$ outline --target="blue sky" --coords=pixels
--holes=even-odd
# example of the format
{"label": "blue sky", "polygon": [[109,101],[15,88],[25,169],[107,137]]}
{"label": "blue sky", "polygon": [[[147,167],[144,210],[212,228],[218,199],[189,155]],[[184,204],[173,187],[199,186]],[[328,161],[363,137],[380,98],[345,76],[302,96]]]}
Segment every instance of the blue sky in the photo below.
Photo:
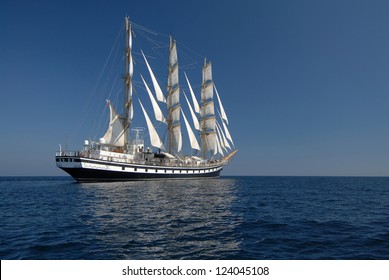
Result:
{"label": "blue sky", "polygon": [[229,1],[225,3],[220,1],[19,1],[2,0],[0,4],[0,132],[0,175],[66,175],[55,167],[54,155],[59,143],[71,149],[79,149],[100,116],[88,107],[92,96],[104,111],[105,93],[97,83],[103,66],[127,14],[136,23],[164,34],[172,34],[181,43],[197,52],[195,56],[207,56],[213,63],[214,78],[230,120],[229,128],[239,151],[232,164],[225,169],[223,175],[325,175],[388,176],[389,172],[389,9],[389,1]]}

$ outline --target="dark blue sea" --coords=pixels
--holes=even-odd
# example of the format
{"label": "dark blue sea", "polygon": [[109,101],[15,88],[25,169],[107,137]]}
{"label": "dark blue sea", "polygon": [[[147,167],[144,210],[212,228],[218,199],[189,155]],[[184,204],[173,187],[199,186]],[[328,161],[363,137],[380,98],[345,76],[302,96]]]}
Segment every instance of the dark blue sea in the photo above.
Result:
{"label": "dark blue sea", "polygon": [[102,183],[77,183],[69,177],[0,177],[0,259],[7,259],[389,259],[389,177],[223,177],[219,179],[192,181],[165,181]]}

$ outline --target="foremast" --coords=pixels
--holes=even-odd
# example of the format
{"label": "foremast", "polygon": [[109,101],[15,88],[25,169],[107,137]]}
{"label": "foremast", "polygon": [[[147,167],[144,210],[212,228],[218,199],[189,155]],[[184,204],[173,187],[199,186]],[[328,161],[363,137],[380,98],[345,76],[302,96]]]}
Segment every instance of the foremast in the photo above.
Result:
{"label": "foremast", "polygon": [[168,78],[168,84],[167,91],[168,89],[167,102],[168,119],[169,141],[169,154],[180,153],[182,146],[182,140],[180,124],[180,101],[179,97],[180,93],[179,78],[177,53],[176,42],[170,35],[169,61]]}
{"label": "foremast", "polygon": [[133,92],[132,79],[134,66],[133,68],[132,47],[132,39],[131,22],[129,21],[129,17],[125,17],[126,41],[126,47],[125,49],[126,53],[125,58],[126,56],[125,75],[124,79],[125,83],[125,91],[124,114],[123,121],[124,133],[124,140],[125,150],[128,147],[130,126],[132,121],[133,115],[133,97],[132,99]]}

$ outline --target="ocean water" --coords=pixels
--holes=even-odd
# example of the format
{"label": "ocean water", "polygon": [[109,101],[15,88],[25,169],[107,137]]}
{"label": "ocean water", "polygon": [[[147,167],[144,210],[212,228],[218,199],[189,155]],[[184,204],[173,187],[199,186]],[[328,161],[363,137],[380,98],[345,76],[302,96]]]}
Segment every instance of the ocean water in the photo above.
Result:
{"label": "ocean water", "polygon": [[7,259],[389,259],[389,178],[337,177],[231,177],[194,181],[166,181],[104,183],[77,183],[69,177],[0,177],[0,259]]}

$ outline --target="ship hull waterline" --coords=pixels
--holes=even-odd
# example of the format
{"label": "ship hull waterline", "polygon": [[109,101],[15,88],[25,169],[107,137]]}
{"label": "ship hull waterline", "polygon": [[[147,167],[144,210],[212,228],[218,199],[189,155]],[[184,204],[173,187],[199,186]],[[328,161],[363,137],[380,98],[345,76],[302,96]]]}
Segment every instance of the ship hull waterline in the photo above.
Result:
{"label": "ship hull waterline", "polygon": [[57,156],[56,158],[57,166],[66,172],[78,181],[82,182],[93,181],[130,181],[153,180],[176,179],[197,179],[218,178],[223,167],[223,164],[217,164],[209,166],[196,167],[148,165],[146,164],[131,164],[92,159],[86,158]]}

